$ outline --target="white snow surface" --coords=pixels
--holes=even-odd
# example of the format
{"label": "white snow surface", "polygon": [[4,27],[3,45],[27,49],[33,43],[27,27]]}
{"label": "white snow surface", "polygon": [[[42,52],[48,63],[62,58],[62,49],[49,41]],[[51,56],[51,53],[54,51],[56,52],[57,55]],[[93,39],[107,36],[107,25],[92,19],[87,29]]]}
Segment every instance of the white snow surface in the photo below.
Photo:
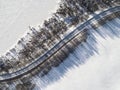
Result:
{"label": "white snow surface", "polygon": [[[104,39],[98,36],[97,39],[97,40],[99,43],[97,47],[98,47],[98,49],[99,55],[96,54],[88,59],[86,63],[77,67],[71,69],[59,80],[50,85],[46,86],[48,87],[44,89],[47,90],[120,90],[120,52],[119,54],[120,48],[120,38],[116,38],[112,39],[108,37],[109,38]],[[51,12],[55,11],[56,4],[58,3],[58,0],[0,0],[0,54],[2,54],[4,53],[17,42],[18,39],[20,38],[27,32],[29,24],[31,26],[35,26],[40,24],[47,18],[51,15]]]}
{"label": "white snow surface", "polygon": [[[50,85],[45,88],[45,90],[120,90],[120,55],[119,50],[120,52],[120,38],[114,36],[111,38],[107,36],[106,35],[106,39],[104,39],[99,35],[95,35],[97,36],[96,39],[98,43],[97,46],[99,54],[96,54],[92,56],[88,59],[87,60],[84,64],[80,65],[79,66],[68,70],[68,72],[59,80],[53,84]],[[120,31],[120,19],[119,22],[119,26],[115,26],[114,29],[115,31],[116,29]],[[72,59],[77,60],[73,58],[74,57],[69,57],[69,59]],[[104,32],[105,28],[100,28],[98,29],[103,29]],[[78,53],[78,58],[81,57]],[[112,24],[115,23],[113,22],[112,22]],[[106,26],[108,27],[107,24]],[[114,26],[115,24],[113,25]],[[69,60],[68,61],[69,63]]]}
{"label": "white snow surface", "polygon": [[90,58],[86,64],[80,66],[70,70],[66,74],[62,79],[55,83],[47,87],[45,90],[120,90],[120,58],[120,54],[119,52],[120,48],[119,43],[120,45],[120,39],[116,38],[114,40],[109,38],[106,40],[104,40],[103,39],[101,47],[100,45],[99,48],[100,55],[96,55]]}
{"label": "white snow surface", "polygon": [[42,24],[44,20],[51,16],[54,11],[55,13],[58,4],[59,2],[59,0],[0,0],[0,55],[4,54],[7,51],[11,48],[15,46],[14,45],[27,31],[28,33],[28,26],[32,26],[35,27]]}

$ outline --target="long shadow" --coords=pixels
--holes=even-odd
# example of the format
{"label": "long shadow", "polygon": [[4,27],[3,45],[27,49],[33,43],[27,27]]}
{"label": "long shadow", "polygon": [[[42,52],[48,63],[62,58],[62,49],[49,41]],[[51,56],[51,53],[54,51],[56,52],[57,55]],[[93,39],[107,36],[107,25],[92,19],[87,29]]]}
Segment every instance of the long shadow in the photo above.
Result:
{"label": "long shadow", "polygon": [[55,82],[59,80],[64,76],[67,71],[73,69],[71,68],[77,67],[83,64],[85,64],[88,59],[89,58],[94,55],[99,53],[97,46],[98,46],[98,42],[96,41],[96,37],[99,36],[100,36],[105,39],[108,37],[112,38],[113,40],[115,36],[116,37],[120,38],[120,18],[117,18],[111,21],[107,21],[104,25],[97,28],[96,30],[94,29],[90,26],[88,27],[89,29],[88,35],[89,34],[87,39],[86,42],[83,42],[77,46],[73,52],[69,54],[68,59],[67,57],[63,63],[62,63],[57,67],[53,67],[51,71],[46,75],[43,77],[41,77],[41,73],[32,78],[32,82],[36,84],[36,88],[35,86],[34,90],[40,90]]}

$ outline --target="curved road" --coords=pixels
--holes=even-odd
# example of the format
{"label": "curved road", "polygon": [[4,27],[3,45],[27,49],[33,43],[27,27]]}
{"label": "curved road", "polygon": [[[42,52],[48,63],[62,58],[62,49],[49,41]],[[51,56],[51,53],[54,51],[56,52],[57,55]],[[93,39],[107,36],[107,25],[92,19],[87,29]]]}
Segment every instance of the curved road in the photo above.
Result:
{"label": "curved road", "polygon": [[89,25],[91,25],[89,24],[95,20],[97,21],[104,17],[113,13],[118,12],[120,11],[120,6],[115,6],[117,7],[112,7],[105,11],[104,11],[90,19],[81,25],[79,26],[65,37],[58,43],[52,48],[43,55],[38,58],[33,62],[27,66],[23,68],[22,69],[12,73],[0,75],[0,82],[2,82],[15,79],[27,74],[34,69],[39,65],[42,64],[46,59],[47,61],[47,58],[51,56],[53,54],[55,53],[53,52],[58,52],[56,51],[60,48],[66,43],[70,40],[76,35],[85,29],[82,28],[84,28]]}

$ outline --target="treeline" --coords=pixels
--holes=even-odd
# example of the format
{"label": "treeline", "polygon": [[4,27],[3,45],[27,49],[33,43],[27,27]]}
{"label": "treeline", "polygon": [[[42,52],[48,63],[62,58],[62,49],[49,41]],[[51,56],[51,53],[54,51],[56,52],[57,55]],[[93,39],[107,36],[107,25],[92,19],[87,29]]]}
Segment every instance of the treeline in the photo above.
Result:
{"label": "treeline", "polygon": [[96,11],[102,8],[110,7],[116,3],[119,3],[120,1],[118,0],[61,0],[61,2],[58,9],[57,9],[56,13],[54,13],[50,19],[44,21],[43,25],[38,27],[40,28],[38,29],[33,28],[35,27],[29,27],[30,31],[30,32],[27,33],[27,35],[19,40],[16,46],[4,55],[0,57],[0,70],[1,74],[8,72],[7,73],[13,72],[22,68],[29,64],[42,55],[56,44],[61,40],[62,40],[66,32],[67,31],[68,31],[70,27],[86,21],[89,17],[89,15],[95,13],[95,11]]}

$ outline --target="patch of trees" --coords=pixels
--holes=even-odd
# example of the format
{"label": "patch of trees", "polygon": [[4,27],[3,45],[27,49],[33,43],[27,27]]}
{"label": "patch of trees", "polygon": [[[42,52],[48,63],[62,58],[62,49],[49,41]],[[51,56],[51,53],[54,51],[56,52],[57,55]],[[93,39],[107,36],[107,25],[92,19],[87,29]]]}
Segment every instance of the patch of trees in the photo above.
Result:
{"label": "patch of trees", "polygon": [[[4,56],[0,57],[0,71],[4,73],[6,72],[8,73],[19,69],[23,67],[24,67],[32,62],[36,59],[38,58],[51,48],[61,40],[66,32],[70,26],[74,26],[78,24],[87,20],[89,16],[89,14],[93,13],[99,9],[99,8],[103,8],[105,6],[111,6],[112,3],[116,2],[120,2],[119,0],[61,0],[62,2],[56,12],[57,13],[54,13],[52,17],[47,20],[45,20],[42,26],[39,26],[39,29],[35,29],[34,27],[29,27],[30,33],[29,31],[25,37],[20,39],[15,47],[8,52]],[[29,36],[29,38],[25,38],[28,36]],[[67,21],[69,22],[66,22]]]}

